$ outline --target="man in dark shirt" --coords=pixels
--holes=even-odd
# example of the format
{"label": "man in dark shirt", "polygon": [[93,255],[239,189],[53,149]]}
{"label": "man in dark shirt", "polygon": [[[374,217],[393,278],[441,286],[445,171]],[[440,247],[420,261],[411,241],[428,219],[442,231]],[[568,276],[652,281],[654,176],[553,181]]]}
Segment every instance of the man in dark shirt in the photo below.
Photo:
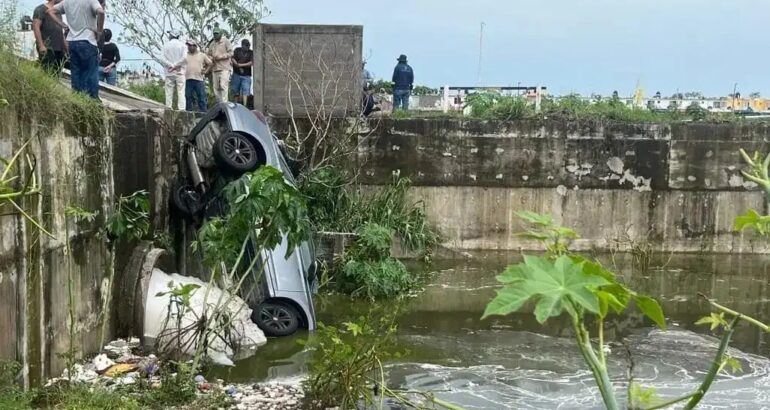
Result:
{"label": "man in dark shirt", "polygon": [[412,68],[407,63],[407,56],[402,54],[398,59],[398,63],[394,70],[392,81],[394,82],[393,101],[393,110],[395,111],[400,109],[404,110],[408,110],[410,94],[413,87],[414,76]]}
{"label": "man in dark shirt", "polygon": [[101,57],[99,65],[100,69],[99,70],[100,81],[106,82],[108,84],[113,86],[117,85],[117,65],[120,60],[120,55],[118,46],[111,42],[112,34],[111,30],[105,28],[103,35],[103,44],[101,48]]}
{"label": "man in dark shirt", "polygon": [[39,61],[43,68],[47,71],[54,74],[59,74],[64,63],[67,50],[67,45],[64,39],[64,33],[62,27],[49,17],[47,13],[48,8],[57,4],[62,0],[48,0],[47,4],[42,4],[35,8],[33,14],[33,21],[32,25],[39,57]]}
{"label": "man in dark shirt", "polygon": [[249,40],[245,39],[241,43],[241,47],[235,48],[232,60],[233,74],[231,80],[231,90],[236,102],[240,102],[246,107],[248,99],[252,94],[252,74],[253,52],[250,48],[250,44]]}

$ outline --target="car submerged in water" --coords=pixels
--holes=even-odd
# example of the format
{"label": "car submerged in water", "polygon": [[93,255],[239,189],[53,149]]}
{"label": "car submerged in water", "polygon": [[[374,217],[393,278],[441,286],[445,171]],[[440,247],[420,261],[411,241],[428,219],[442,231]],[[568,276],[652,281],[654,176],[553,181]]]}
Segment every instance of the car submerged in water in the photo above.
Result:
{"label": "car submerged in water", "polygon": [[[272,166],[282,171],[286,180],[294,186],[295,182],[294,169],[289,164],[297,164],[287,157],[281,143],[272,133],[264,116],[259,111],[251,111],[242,105],[233,103],[218,103],[206,113],[188,135],[183,157],[187,176],[180,179],[172,189],[171,202],[174,209],[190,221],[199,224],[207,219],[221,214],[225,208],[221,193],[227,183],[262,166]],[[244,283],[241,296],[253,310],[252,319],[268,336],[277,337],[291,335],[301,328],[314,331],[316,324],[313,295],[317,289],[317,265],[312,244],[306,241],[291,252],[287,252],[288,241],[285,235],[283,241],[274,249],[255,256],[253,248],[247,255],[250,263],[256,257],[260,257],[248,274],[252,283]]]}

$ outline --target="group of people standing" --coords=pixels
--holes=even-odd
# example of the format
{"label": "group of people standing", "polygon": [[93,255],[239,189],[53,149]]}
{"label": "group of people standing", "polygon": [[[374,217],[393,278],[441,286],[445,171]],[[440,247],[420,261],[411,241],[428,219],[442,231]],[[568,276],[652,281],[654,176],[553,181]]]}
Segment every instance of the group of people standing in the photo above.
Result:
{"label": "group of people standing", "polygon": [[174,109],[174,96],[176,95],[177,109],[191,111],[207,111],[207,102],[205,80],[210,75],[214,97],[219,102],[228,101],[229,92],[237,102],[247,105],[248,99],[251,95],[253,54],[250,43],[247,39],[242,40],[240,47],[234,49],[228,39],[224,37],[221,29],[215,28],[213,32],[213,38],[208,44],[204,52],[195,40],[189,39],[183,42],[181,32],[173,30],[168,33],[169,41],[163,46],[163,56],[159,59],[165,70],[165,98],[167,107]]}
{"label": "group of people standing", "polygon": [[[33,27],[40,64],[48,71],[57,74],[66,66],[70,69],[72,89],[98,99],[100,79],[112,85],[117,83],[117,65],[120,61],[119,48],[112,41],[112,32],[108,29],[104,29],[105,5],[104,0],[50,0],[34,9],[33,18]],[[64,24],[61,17],[66,14],[68,24]]]}

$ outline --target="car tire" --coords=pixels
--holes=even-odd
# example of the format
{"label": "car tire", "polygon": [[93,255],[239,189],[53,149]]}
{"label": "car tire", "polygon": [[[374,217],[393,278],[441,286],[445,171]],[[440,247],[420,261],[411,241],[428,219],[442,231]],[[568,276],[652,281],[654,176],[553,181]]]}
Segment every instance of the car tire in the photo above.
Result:
{"label": "car tire", "polygon": [[252,313],[252,319],[257,325],[267,336],[274,337],[280,337],[292,335],[296,332],[300,324],[300,314],[296,308],[288,303],[274,302],[264,302],[258,306]]}
{"label": "car tire", "polygon": [[171,195],[171,201],[174,208],[176,210],[185,217],[190,218],[194,216],[200,208],[201,204],[201,200],[200,193],[195,188],[188,184],[181,183],[177,183],[173,188]]}
{"label": "car tire", "polygon": [[233,132],[228,132],[221,135],[214,144],[213,151],[213,155],[218,167],[225,173],[236,176],[256,170],[260,164],[260,154],[254,141],[242,134]]}

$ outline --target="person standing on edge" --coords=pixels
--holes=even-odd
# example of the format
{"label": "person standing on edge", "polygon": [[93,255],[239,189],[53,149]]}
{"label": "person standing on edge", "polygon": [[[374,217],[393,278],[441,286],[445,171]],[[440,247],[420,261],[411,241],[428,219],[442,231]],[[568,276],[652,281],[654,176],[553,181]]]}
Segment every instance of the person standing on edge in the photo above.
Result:
{"label": "person standing on edge", "polygon": [[117,65],[121,60],[118,46],[111,42],[112,34],[111,30],[105,28],[103,37],[104,39],[104,44],[101,50],[101,59],[99,64],[100,68],[100,80],[110,85],[115,86],[117,85]]}
{"label": "person standing on edge", "polygon": [[186,81],[185,85],[186,107],[186,111],[195,111],[195,103],[196,99],[198,111],[203,112],[207,111],[207,101],[204,77],[205,73],[212,64],[212,60],[204,53],[198,50],[197,44],[194,40],[190,39],[186,41],[188,52],[186,59]]}
{"label": "person standing on edge", "polygon": [[233,73],[231,81],[231,91],[237,103],[240,98],[242,104],[246,106],[248,101],[248,97],[252,95],[252,76],[253,52],[250,48],[250,43],[248,39],[242,39],[241,46],[234,50],[232,61]]}
{"label": "person standing on edge", "polygon": [[105,12],[103,8],[97,0],[64,0],[47,10],[48,16],[62,27],[68,27],[60,20],[59,15],[66,15],[69,29],[66,39],[68,44],[72,89],[77,92],[82,92],[98,100],[99,89],[98,70],[98,41],[102,36],[104,26]]}
{"label": "person standing on edge", "polygon": [[165,70],[165,98],[167,107],[173,109],[173,103],[175,91],[177,96],[177,110],[184,110],[185,92],[185,69],[187,49],[184,42],[180,41],[181,33],[177,30],[172,30],[168,32],[169,40],[163,47],[163,56],[160,62],[163,66]]}
{"label": "person standing on edge", "polygon": [[65,58],[67,50],[67,45],[64,39],[64,33],[62,27],[53,20],[48,17],[47,10],[62,1],[60,0],[48,0],[48,2],[40,5],[34,9],[33,16],[32,27],[36,42],[39,59],[39,62],[44,69],[50,73],[58,75],[61,71]]}
{"label": "person standing on edge", "polygon": [[414,76],[412,68],[407,63],[407,56],[402,54],[398,59],[398,63],[395,68],[392,79],[394,84],[393,99],[393,110],[395,111],[400,109],[404,110],[408,110],[411,91],[413,88]]}
{"label": "person standing on edge", "polygon": [[225,102],[228,100],[227,96],[229,87],[230,65],[233,54],[233,49],[230,41],[222,36],[222,30],[218,27],[213,30],[213,39],[209,44],[208,54],[213,62],[212,71],[212,83],[214,94],[218,102]]}

